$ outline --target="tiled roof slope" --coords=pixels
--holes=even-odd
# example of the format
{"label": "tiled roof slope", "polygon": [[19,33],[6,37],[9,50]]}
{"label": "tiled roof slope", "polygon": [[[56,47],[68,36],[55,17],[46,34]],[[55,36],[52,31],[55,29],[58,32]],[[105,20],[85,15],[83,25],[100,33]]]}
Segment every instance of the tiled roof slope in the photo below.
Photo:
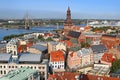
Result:
{"label": "tiled roof slope", "polygon": [[69,30],[68,36],[75,38],[79,38],[79,37],[81,33],[80,32],[70,31]]}
{"label": "tiled roof slope", "polygon": [[50,53],[50,61],[53,62],[60,61],[64,61],[65,60],[64,57],[64,53],[60,50],[53,52]]}

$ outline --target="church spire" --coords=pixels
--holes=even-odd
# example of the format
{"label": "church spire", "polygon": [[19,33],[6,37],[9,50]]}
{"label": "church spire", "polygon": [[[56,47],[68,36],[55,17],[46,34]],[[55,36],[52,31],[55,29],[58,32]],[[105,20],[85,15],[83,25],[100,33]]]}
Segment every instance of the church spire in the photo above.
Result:
{"label": "church spire", "polygon": [[71,11],[69,5],[68,8],[66,18],[65,26],[73,26],[73,24],[71,18]]}
{"label": "church spire", "polygon": [[70,7],[68,5],[68,11],[70,11]]}

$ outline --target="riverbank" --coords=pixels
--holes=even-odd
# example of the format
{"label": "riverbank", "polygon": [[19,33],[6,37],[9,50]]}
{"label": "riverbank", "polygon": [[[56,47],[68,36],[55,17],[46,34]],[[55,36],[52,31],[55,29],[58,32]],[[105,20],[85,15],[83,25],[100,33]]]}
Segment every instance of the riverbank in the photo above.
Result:
{"label": "riverbank", "polygon": [[[30,30],[20,29],[18,29],[14,28],[16,29],[12,28],[8,28],[10,29],[4,28],[0,28],[0,40],[3,40],[3,37],[6,36],[14,34],[22,34],[36,32],[49,32],[57,29],[55,28],[57,27],[47,27],[41,26],[43,27],[31,27]],[[62,29],[63,27],[64,26],[59,26],[59,29]]]}

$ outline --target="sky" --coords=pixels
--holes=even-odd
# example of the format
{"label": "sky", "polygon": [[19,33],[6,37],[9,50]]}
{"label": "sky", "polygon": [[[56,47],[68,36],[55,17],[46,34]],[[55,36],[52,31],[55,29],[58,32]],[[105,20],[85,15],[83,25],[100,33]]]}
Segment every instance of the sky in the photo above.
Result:
{"label": "sky", "polygon": [[50,18],[61,19],[65,19],[66,17],[66,13],[68,6],[70,7],[71,11],[71,15],[73,19],[120,19],[120,0],[0,0],[0,19],[23,19],[25,18],[25,14],[28,12],[30,18],[36,18],[41,19],[45,18],[52,19]]}

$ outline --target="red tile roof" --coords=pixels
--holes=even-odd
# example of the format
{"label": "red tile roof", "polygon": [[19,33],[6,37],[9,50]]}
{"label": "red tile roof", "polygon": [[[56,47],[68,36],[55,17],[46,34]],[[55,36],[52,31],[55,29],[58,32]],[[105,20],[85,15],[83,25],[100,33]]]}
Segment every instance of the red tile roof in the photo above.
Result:
{"label": "red tile roof", "polygon": [[44,36],[53,36],[53,34],[47,33],[45,33]]}
{"label": "red tile roof", "polygon": [[102,33],[102,30],[96,30],[95,33]]}
{"label": "red tile roof", "polygon": [[81,80],[120,80],[120,78],[109,77],[103,76],[90,75],[82,75],[80,79]]}
{"label": "red tile roof", "polygon": [[76,80],[75,77],[79,76],[79,80],[120,80],[120,78],[109,77],[103,76],[89,75],[88,74],[86,75],[82,74],[82,75],[76,73],[68,72],[59,72],[61,73],[56,73],[52,75],[49,75],[48,80],[56,80],[54,79],[59,80]]}
{"label": "red tile roof", "polygon": [[60,80],[77,80],[75,78],[78,74],[77,73],[67,72],[59,72],[61,73],[56,73],[52,75],[49,75],[48,80],[55,80],[53,79]]}
{"label": "red tile roof", "polygon": [[65,43],[69,48],[70,46],[71,48],[72,44],[71,40],[66,40]]}
{"label": "red tile roof", "polygon": [[60,50],[53,52],[50,53],[51,62],[61,61],[65,61],[64,57],[64,53]]}
{"label": "red tile roof", "polygon": [[114,59],[113,54],[109,53],[104,53],[101,59],[103,61],[111,63],[114,62],[115,58]]}
{"label": "red tile roof", "polygon": [[91,29],[91,27],[89,26],[85,26],[85,30]]}
{"label": "red tile roof", "polygon": [[27,42],[27,47],[30,47],[34,45],[32,44],[34,43],[30,42],[28,44]]}
{"label": "red tile roof", "polygon": [[27,45],[19,45],[18,48],[18,53],[21,53],[23,51],[27,51]]}
{"label": "red tile roof", "polygon": [[73,52],[69,54],[71,55],[69,56],[73,57],[74,52]]}

